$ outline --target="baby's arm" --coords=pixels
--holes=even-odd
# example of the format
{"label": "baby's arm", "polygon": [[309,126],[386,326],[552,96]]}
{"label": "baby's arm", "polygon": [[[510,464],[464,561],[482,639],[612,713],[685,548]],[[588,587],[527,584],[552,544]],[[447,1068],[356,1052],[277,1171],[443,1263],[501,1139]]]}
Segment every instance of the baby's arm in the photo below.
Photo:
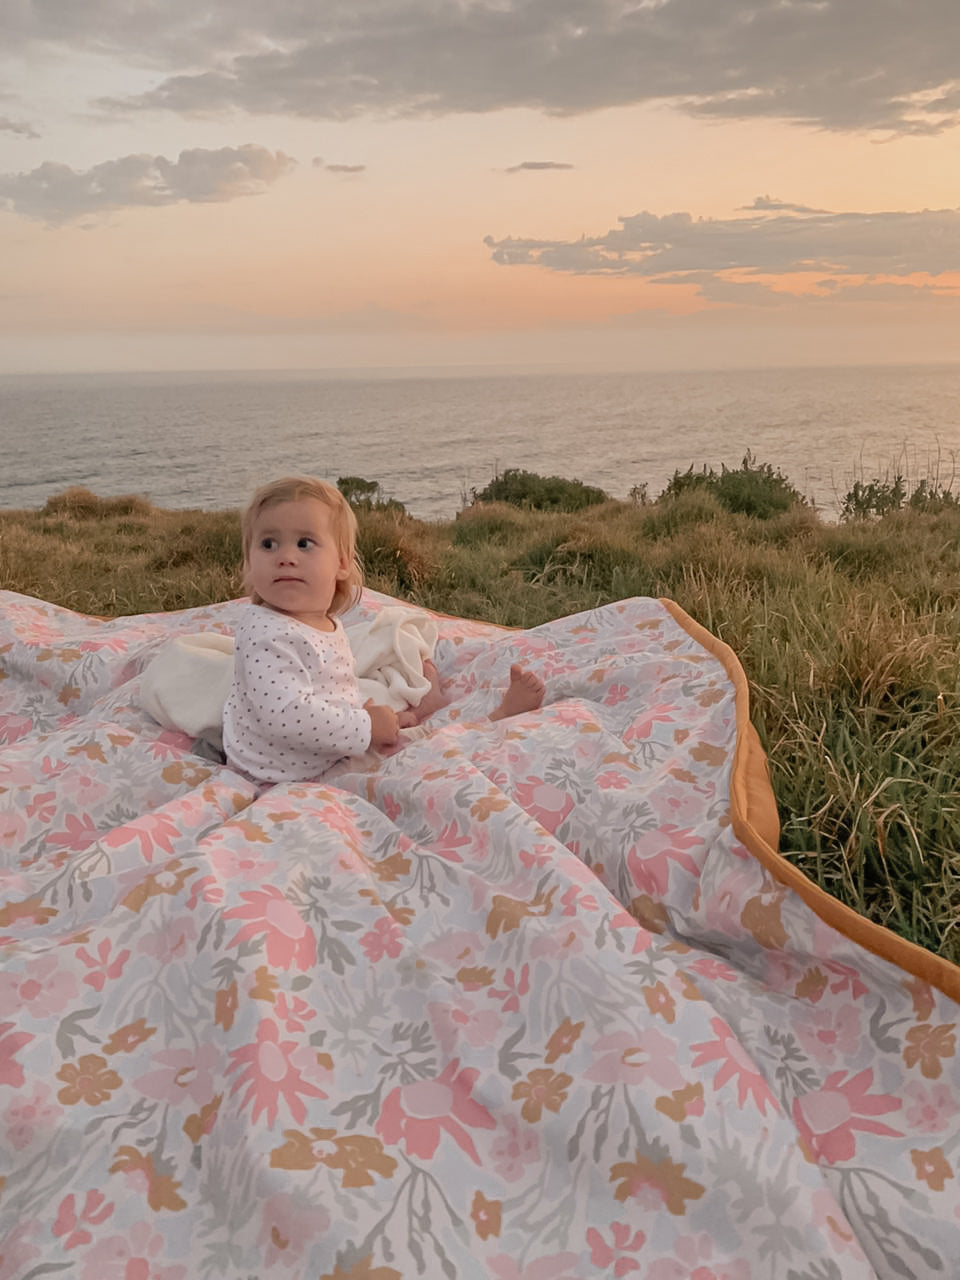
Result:
{"label": "baby's arm", "polygon": [[364,703],[364,709],[370,717],[371,725],[371,736],[370,745],[376,748],[394,745],[397,741],[399,725],[398,716],[390,707],[374,703],[372,699]]}
{"label": "baby's arm", "polygon": [[361,755],[371,743],[371,718],[366,709],[316,690],[316,672],[309,669],[297,647],[284,637],[257,637],[249,644],[238,648],[235,660],[241,669],[245,704],[256,723],[258,735],[279,745],[286,743],[295,749],[347,755]]}

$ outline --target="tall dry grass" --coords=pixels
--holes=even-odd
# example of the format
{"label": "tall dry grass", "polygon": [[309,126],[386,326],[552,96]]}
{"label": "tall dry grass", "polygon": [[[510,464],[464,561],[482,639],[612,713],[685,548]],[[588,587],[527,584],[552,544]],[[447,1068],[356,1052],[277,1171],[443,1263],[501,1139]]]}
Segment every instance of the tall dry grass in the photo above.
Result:
{"label": "tall dry grass", "polygon": [[[669,596],[736,651],[751,683],[753,718],[767,750],[782,823],[782,849],[819,883],[852,907],[926,947],[960,962],[960,663],[960,512],[954,503],[936,511],[898,510],[876,520],[829,526],[802,505],[767,519],[728,513],[712,493],[694,486],[649,505],[608,502],[573,513],[524,511],[501,503],[474,504],[452,522],[427,525],[397,510],[359,510],[361,547],[370,586],[444,612],[523,627],[634,595]],[[0,511],[0,585],[87,613],[116,615],[185,608],[238,595],[239,523],[236,512],[160,511],[137,497],[102,500],[84,491],[67,491],[38,511]]]}

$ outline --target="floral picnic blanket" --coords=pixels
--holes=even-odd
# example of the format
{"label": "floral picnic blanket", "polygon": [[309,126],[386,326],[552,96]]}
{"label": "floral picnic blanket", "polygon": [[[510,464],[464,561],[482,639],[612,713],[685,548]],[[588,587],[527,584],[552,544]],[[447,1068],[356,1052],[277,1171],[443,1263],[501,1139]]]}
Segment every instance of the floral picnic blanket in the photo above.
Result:
{"label": "floral picnic blanket", "polygon": [[[641,1280],[827,1280],[960,1275],[960,985],[957,970],[837,907],[776,854],[776,816],[735,657],[669,602],[635,598],[519,633],[442,617],[436,659],[450,703],[401,749],[383,759],[346,762],[319,783],[256,788],[186,736],[153,723],[137,700],[141,672],[165,641],[178,634],[231,630],[239,604],[103,621],[8,592],[0,596],[0,1280],[56,1275],[81,1280],[408,1280],[417,1277],[571,1280],[629,1275]],[[518,659],[545,677],[548,701],[540,711],[493,723],[487,718]],[[366,591],[358,616],[370,618],[391,601]]]}

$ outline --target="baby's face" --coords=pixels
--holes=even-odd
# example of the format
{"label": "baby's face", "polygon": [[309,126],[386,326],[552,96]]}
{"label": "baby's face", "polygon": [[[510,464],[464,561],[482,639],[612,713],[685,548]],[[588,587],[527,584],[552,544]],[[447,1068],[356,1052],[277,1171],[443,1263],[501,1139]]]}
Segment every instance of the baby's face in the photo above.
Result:
{"label": "baby's face", "polygon": [[349,576],[349,566],[340,554],[332,525],[332,513],[326,505],[313,497],[269,505],[261,512],[255,524],[245,566],[246,583],[272,608],[314,626],[329,630],[329,612],[338,582]]}

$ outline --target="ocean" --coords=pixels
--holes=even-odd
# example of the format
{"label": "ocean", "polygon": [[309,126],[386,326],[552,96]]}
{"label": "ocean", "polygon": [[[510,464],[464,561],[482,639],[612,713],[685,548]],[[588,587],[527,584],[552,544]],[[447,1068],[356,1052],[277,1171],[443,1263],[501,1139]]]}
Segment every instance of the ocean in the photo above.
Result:
{"label": "ocean", "polygon": [[331,478],[352,475],[379,482],[385,496],[397,499],[421,520],[450,519],[496,472],[518,468],[585,481],[620,499],[640,485],[655,499],[678,468],[739,466],[746,452],[778,469],[830,519],[855,479],[903,475],[949,482],[960,462],[960,364],[684,372],[576,374],[339,372],[262,372],[23,375],[0,376],[0,508],[36,508],[71,485],[84,486],[104,497],[135,492],[171,509],[240,507],[256,485],[281,473],[304,472]]}

